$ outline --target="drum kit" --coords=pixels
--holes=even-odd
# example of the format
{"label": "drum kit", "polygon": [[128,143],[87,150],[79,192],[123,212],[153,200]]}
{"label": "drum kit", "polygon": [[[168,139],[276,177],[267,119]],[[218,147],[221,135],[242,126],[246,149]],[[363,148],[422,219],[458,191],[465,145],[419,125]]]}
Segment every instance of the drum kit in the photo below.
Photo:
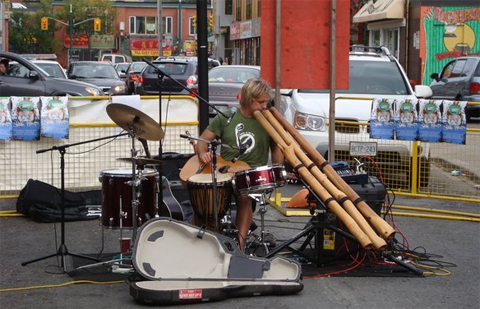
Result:
{"label": "drum kit", "polygon": [[[139,226],[157,215],[157,194],[158,172],[152,168],[145,168],[149,165],[159,165],[163,161],[151,159],[146,144],[146,140],[161,140],[164,136],[163,131],[157,122],[147,115],[140,111],[127,105],[116,103],[108,105],[106,111],[110,118],[120,127],[127,131],[132,140],[131,157],[125,158],[118,158],[119,161],[131,163],[132,169],[106,170],[100,172],[99,180],[102,184],[102,206],[101,221],[103,226],[114,229],[118,227],[122,233],[124,228],[132,230],[132,240],[127,239],[130,243],[126,247],[121,235],[121,249],[123,253],[131,249]],[[139,157],[140,152],[135,147],[135,138],[140,140],[144,146],[147,157]]]}
{"label": "drum kit", "polygon": [[[163,139],[164,134],[158,123],[147,115],[136,109],[127,105],[114,103],[107,106],[107,114],[117,125],[127,131],[132,140],[131,157],[120,158],[116,160],[133,164],[131,169],[108,169],[100,172],[99,179],[102,185],[102,199],[101,222],[102,226],[112,229],[127,229],[132,230],[132,239],[125,238],[130,242],[126,247],[124,238],[120,236],[120,244],[122,253],[131,252],[138,228],[150,219],[159,215],[158,206],[159,171],[150,167],[162,164],[160,160],[151,159],[147,146],[143,143],[147,157],[139,157],[140,152],[135,147],[135,139],[157,141]],[[218,232],[222,231],[218,226],[220,219],[226,217],[230,207],[231,198],[233,194],[248,195],[259,203],[261,219],[261,235],[257,238],[260,244],[268,253],[268,246],[264,222],[264,216],[266,212],[267,196],[276,188],[284,186],[286,182],[286,173],[283,165],[264,166],[252,168],[240,161],[235,163],[240,169],[233,167],[226,173],[217,173],[216,159],[208,173],[195,172],[186,179],[186,184],[193,209],[193,223],[198,226],[206,225],[207,229]],[[215,158],[215,150],[218,143],[212,146]],[[188,136],[189,139],[201,139]]]}

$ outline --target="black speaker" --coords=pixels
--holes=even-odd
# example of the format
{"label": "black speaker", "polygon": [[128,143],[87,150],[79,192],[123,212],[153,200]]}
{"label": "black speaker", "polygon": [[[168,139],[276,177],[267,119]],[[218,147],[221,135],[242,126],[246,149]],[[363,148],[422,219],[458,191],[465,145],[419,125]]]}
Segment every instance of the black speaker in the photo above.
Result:
{"label": "black speaker", "polygon": [[[323,251],[323,255],[330,257],[340,257],[350,253],[355,253],[362,247],[356,242],[347,238],[331,229],[326,228],[324,229],[318,229],[316,236],[316,248]],[[385,201],[386,191],[385,186],[375,177],[369,177],[368,182],[363,184],[349,184],[353,189],[379,216]],[[340,228],[348,233],[348,230],[340,223],[339,225],[337,218],[333,213],[327,212],[325,222],[326,225],[330,224],[331,226]]]}

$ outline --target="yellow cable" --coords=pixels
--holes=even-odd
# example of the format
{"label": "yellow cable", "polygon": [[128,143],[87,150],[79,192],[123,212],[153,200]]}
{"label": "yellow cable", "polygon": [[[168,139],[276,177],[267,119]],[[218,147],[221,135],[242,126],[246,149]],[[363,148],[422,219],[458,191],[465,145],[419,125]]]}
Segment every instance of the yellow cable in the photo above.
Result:
{"label": "yellow cable", "polygon": [[[480,219],[474,218],[463,217],[447,216],[438,215],[422,214],[409,213],[397,212],[391,212],[392,215],[401,216],[406,216],[417,217],[426,218],[441,219],[452,220],[465,221],[476,222],[480,222]],[[383,210],[382,213],[384,213]]]}
{"label": "yellow cable", "polygon": [[52,285],[35,286],[29,287],[17,288],[1,289],[0,292],[21,291],[37,289],[49,288],[53,288],[62,287],[74,284],[86,283],[93,284],[102,284],[100,285],[109,284],[114,284],[123,283],[126,281],[124,280],[113,281],[103,282],[87,280],[79,280],[77,281],[72,281],[60,284]]}
{"label": "yellow cable", "polygon": [[410,210],[419,211],[432,212],[448,214],[452,214],[462,216],[468,216],[473,217],[480,218],[480,214],[470,213],[461,212],[455,211],[442,210],[429,208],[416,207],[410,206],[406,206],[394,205],[390,207],[397,209]]}

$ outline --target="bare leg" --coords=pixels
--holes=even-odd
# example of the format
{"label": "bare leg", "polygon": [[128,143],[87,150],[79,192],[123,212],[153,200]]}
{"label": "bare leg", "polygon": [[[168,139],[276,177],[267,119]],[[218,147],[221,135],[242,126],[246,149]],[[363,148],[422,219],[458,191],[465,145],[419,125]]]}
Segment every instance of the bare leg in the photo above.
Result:
{"label": "bare leg", "polygon": [[248,196],[239,195],[241,196],[237,196],[237,206],[236,225],[238,229],[238,242],[240,250],[244,253],[245,240],[247,236],[248,230],[250,229],[253,215],[252,202],[251,198]]}

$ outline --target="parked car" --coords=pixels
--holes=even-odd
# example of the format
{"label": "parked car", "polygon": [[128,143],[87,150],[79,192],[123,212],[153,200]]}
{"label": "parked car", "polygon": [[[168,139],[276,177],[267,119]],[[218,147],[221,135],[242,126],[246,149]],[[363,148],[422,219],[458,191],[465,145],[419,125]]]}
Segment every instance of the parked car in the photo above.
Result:
{"label": "parked car", "polygon": [[114,66],[114,67],[119,75],[121,79],[125,80],[126,78],[126,73],[131,63],[116,63]]}
{"label": "parked car", "polygon": [[109,62],[113,64],[119,63],[132,62],[132,60],[130,56],[122,54],[103,54],[101,58],[101,61],[104,61]]}
{"label": "parked car", "polygon": [[94,61],[80,61],[76,62],[72,62],[69,66],[67,72],[68,78],[87,82],[96,85],[101,88],[104,93],[112,95],[122,95],[127,94],[126,84],[120,77],[111,63]]}
{"label": "parked car", "polygon": [[126,82],[128,90],[128,93],[131,94],[135,93],[135,86],[134,84],[138,77],[141,73],[143,69],[147,66],[147,63],[142,61],[137,61],[139,62],[132,62],[126,72]]}
{"label": "parked car", "polygon": [[0,75],[0,96],[51,96],[56,95],[61,96],[65,95],[78,96],[94,96],[103,95],[103,91],[97,86],[83,82],[65,79],[53,78],[37,65],[15,53],[0,51],[0,59],[6,59],[11,63],[7,71],[7,75]]}
{"label": "parked car", "polygon": [[[432,99],[441,99],[473,102],[480,103],[480,56],[469,56],[467,57],[459,57],[447,63],[442,69],[440,73],[432,73],[430,78],[434,79],[430,86],[433,92]],[[473,117],[480,117],[480,105],[475,105],[467,104],[466,111],[466,118],[469,123]]]}
{"label": "parked car", "polygon": [[[197,62],[189,59],[181,59],[169,58],[167,59],[157,60],[153,62],[155,66],[185,86],[192,88],[197,82]],[[147,65],[142,72],[135,83],[135,93],[142,95],[159,95],[160,87],[158,81],[158,74],[152,66]],[[164,77],[161,89],[163,93],[176,94],[174,95],[187,94],[190,93],[179,85],[172,79]]]}
{"label": "parked car", "polygon": [[[338,90],[335,96],[344,98],[336,100],[335,107],[335,120],[353,123],[368,123],[370,120],[372,99],[362,100],[358,98],[374,98],[413,99],[429,97],[431,93],[429,86],[417,85],[414,92],[406,74],[401,66],[385,47],[364,47],[360,50],[356,47],[349,53],[349,90]],[[413,142],[401,141],[389,141],[377,139],[370,139],[368,129],[365,125],[336,125],[335,127],[335,160],[343,160],[355,167],[356,162],[351,154],[350,142],[354,141],[358,144],[370,142],[376,144],[375,152],[370,153],[382,171],[388,184],[394,187],[402,187],[407,185],[410,179],[410,166]],[[281,90],[282,98],[280,103],[279,110],[284,116],[313,147],[328,160],[329,138],[328,130],[330,101],[329,94],[329,89],[320,89],[314,90],[298,89],[288,90]],[[423,144],[419,147],[420,167],[422,173],[420,181],[420,185],[427,185],[429,178],[429,146]]]}
{"label": "parked car", "polygon": [[31,60],[31,62],[32,62],[41,68],[47,73],[51,76],[56,78],[67,79],[66,71],[64,69],[57,61],[47,60]]}
{"label": "parked car", "polygon": [[[196,57],[162,57],[154,61],[153,64],[188,88],[192,88],[196,86],[198,79],[198,74],[197,70],[198,64]],[[135,93],[142,95],[158,95],[160,88],[158,82],[158,75],[152,66],[147,66],[142,72],[135,83]],[[164,93],[169,93],[179,95],[189,94],[189,92],[175,82],[175,81],[168,78],[164,78],[161,90]],[[211,68],[221,65],[217,60],[209,59],[208,62],[208,67]]]}
{"label": "parked car", "polygon": [[[234,107],[238,107],[239,101],[240,91],[247,80],[260,77],[260,66],[236,65],[230,65],[228,66],[218,66],[211,69],[208,73],[209,95],[209,102],[214,105],[219,110],[223,112]],[[218,112],[210,107],[210,116],[213,116]],[[191,89],[193,90],[197,90],[196,86]]]}

